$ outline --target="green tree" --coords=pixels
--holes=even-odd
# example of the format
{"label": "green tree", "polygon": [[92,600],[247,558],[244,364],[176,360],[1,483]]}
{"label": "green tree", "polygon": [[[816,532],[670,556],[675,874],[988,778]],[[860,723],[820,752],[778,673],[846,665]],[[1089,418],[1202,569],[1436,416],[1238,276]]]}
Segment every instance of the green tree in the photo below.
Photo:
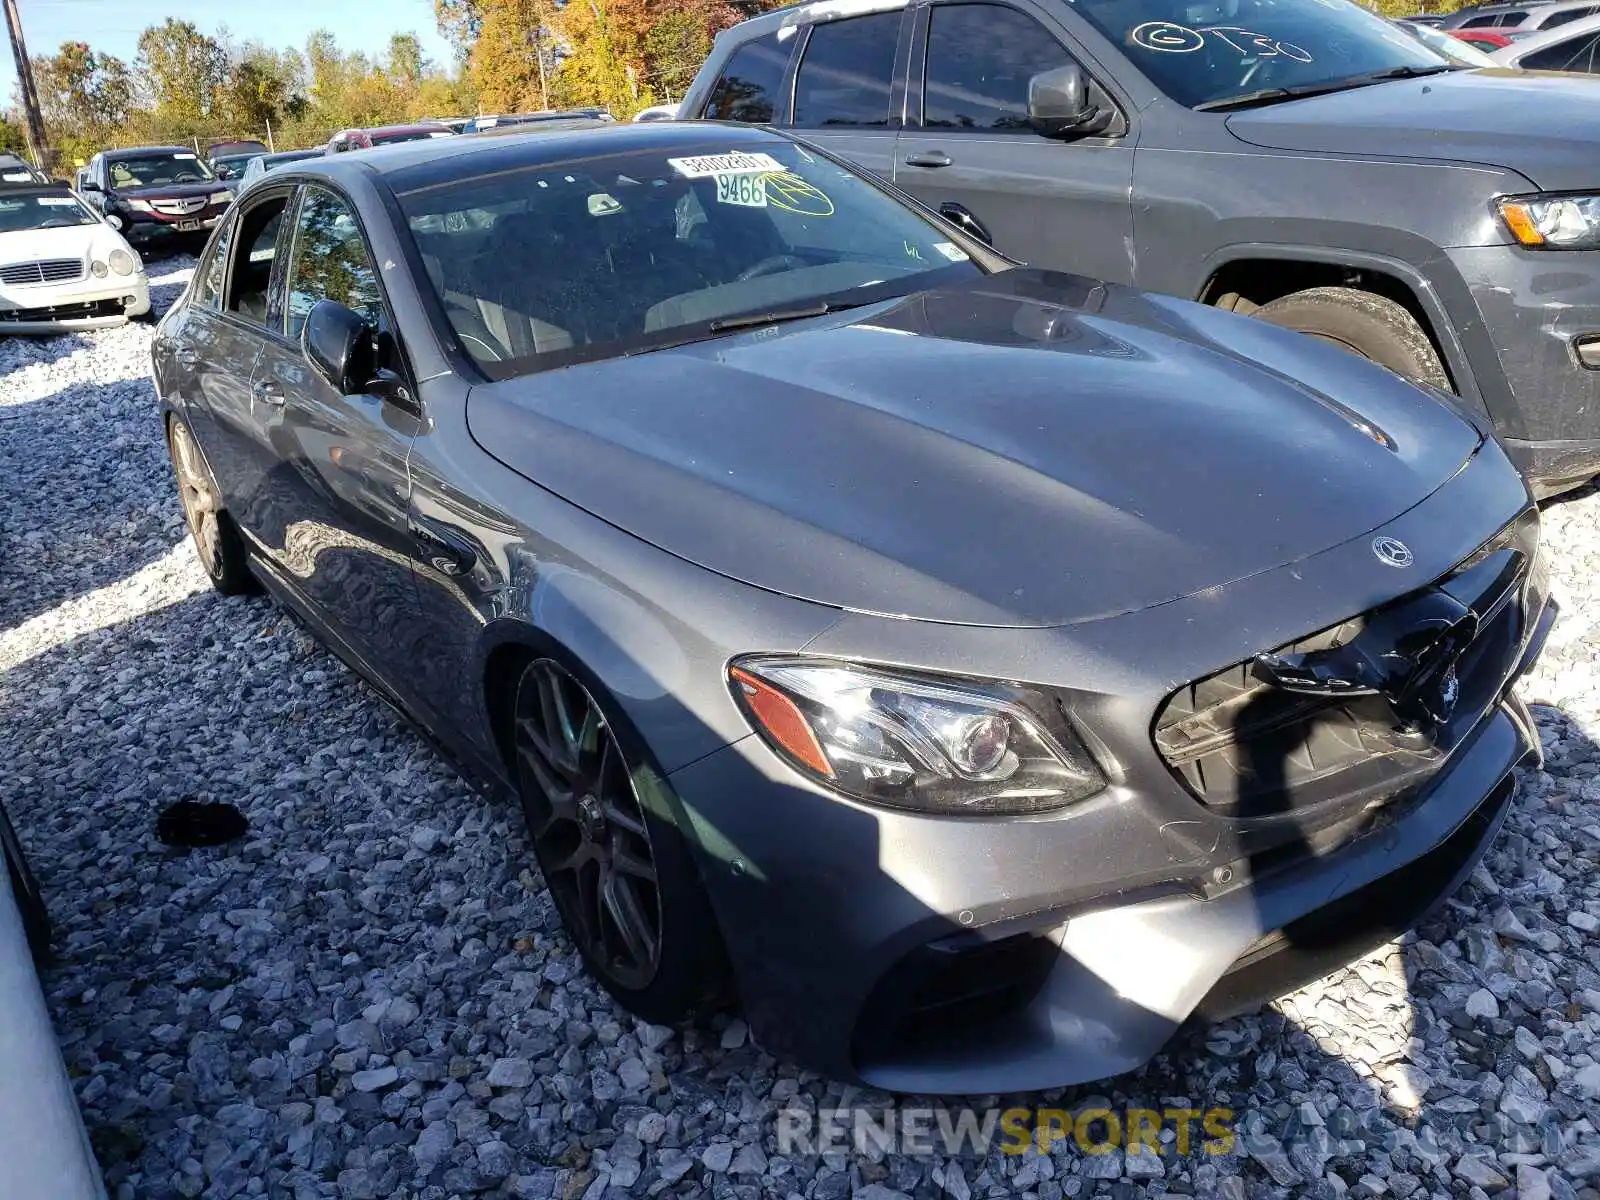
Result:
{"label": "green tree", "polygon": [[415,33],[394,34],[390,39],[387,64],[387,73],[397,86],[408,94],[414,94],[420,86],[430,66],[424,56],[420,40]]}
{"label": "green tree", "polygon": [[139,37],[136,65],[141,83],[158,113],[170,119],[197,122],[213,113],[228,83],[229,65],[227,53],[217,39],[201,33],[192,23],[169,18],[162,25],[148,27]]}
{"label": "green tree", "polygon": [[0,153],[10,153],[27,158],[27,145],[26,134],[22,124],[6,116],[0,116]]}
{"label": "green tree", "polygon": [[479,0],[434,0],[435,15],[438,32],[453,46],[458,66],[466,64],[480,35],[482,16],[479,10]]}
{"label": "green tree", "polygon": [[[547,29],[542,0],[475,0],[478,32],[470,54],[469,70],[483,108],[494,113],[541,108],[544,104],[538,53],[547,44],[540,31]],[[545,64],[547,74],[553,65],[548,58]]]}
{"label": "green tree", "polygon": [[96,53],[84,42],[63,42],[56,55],[36,57],[32,66],[50,141],[74,157],[82,157],[86,146],[91,154],[127,122],[132,104],[132,82],[126,64],[114,56]]}

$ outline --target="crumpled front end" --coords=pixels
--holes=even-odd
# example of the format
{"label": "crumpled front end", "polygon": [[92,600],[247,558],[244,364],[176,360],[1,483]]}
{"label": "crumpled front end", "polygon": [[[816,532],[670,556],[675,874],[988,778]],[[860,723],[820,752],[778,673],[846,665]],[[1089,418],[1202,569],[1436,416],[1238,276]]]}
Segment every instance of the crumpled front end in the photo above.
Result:
{"label": "crumpled front end", "polygon": [[[1009,818],[954,818],[870,809],[808,784],[753,737],[676,773],[671,780],[685,809],[753,1027],[767,1045],[832,1073],[901,1092],[986,1093],[1070,1085],[1121,1073],[1146,1062],[1191,1015],[1234,1011],[1322,974],[1414,923],[1472,870],[1504,818],[1518,767],[1539,755],[1531,722],[1509,691],[1537,655],[1554,616],[1537,555],[1537,515],[1507,458],[1491,443],[1441,492],[1389,524],[1346,545],[1211,593],[1118,618],[1049,630],[958,629],[848,617],[806,649],[808,654],[1013,680],[1051,689],[1110,780],[1101,794],[1054,812]],[[1377,679],[1352,668],[1387,635],[1414,665]],[[1287,667],[1358,675],[1357,687],[1311,691]]]}

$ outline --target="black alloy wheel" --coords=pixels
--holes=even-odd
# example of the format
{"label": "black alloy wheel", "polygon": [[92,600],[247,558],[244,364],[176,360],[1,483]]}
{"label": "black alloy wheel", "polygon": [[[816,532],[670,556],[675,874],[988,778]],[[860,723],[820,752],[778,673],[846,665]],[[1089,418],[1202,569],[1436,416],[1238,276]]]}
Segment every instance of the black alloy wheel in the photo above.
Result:
{"label": "black alloy wheel", "polygon": [[216,589],[224,595],[248,594],[258,589],[250,572],[243,539],[222,504],[218,490],[188,426],[181,418],[173,416],[169,430],[169,450],[178,484],[180,504],[202,566]]}
{"label": "black alloy wheel", "polygon": [[537,858],[567,929],[593,970],[612,988],[630,994],[646,991],[656,979],[662,961],[663,906],[655,843],[630,765],[601,707],[580,681],[556,661],[543,657],[533,662],[522,677],[515,703],[515,751],[522,796]]}

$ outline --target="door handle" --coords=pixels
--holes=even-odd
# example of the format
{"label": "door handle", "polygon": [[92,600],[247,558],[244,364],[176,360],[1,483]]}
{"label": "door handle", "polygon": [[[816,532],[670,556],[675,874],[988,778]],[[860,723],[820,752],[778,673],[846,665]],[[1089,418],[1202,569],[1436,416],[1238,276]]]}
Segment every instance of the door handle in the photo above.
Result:
{"label": "door handle", "polygon": [[421,544],[423,559],[441,573],[452,578],[457,578],[471,574],[477,565],[477,553],[462,537],[451,530],[425,518],[412,516],[409,523],[411,533]]}
{"label": "door handle", "polygon": [[282,406],[285,402],[285,397],[281,385],[274,380],[258,380],[252,386],[252,396],[256,401],[275,406]]}
{"label": "door handle", "polygon": [[195,367],[199,361],[199,353],[190,347],[182,346],[175,353],[175,358],[180,365],[189,368]]}
{"label": "door handle", "polygon": [[953,161],[947,153],[937,150],[932,151],[918,152],[907,155],[904,160],[905,165],[916,167],[931,168],[941,168],[951,166]]}
{"label": "door handle", "polygon": [[993,247],[993,239],[989,232],[979,219],[960,203],[946,202],[940,206],[939,211],[941,215],[971,236],[989,246]]}

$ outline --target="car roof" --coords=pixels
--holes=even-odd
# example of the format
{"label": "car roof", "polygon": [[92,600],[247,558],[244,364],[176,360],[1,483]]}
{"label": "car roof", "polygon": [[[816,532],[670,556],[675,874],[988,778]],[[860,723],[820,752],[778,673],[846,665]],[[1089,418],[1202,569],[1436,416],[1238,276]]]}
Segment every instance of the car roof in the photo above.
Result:
{"label": "car roof", "polygon": [[10,195],[27,194],[72,195],[72,188],[62,183],[33,181],[25,182],[12,182],[0,181],[0,194]]}
{"label": "car roof", "polygon": [[295,168],[296,176],[323,176],[348,185],[375,174],[397,193],[505,170],[544,166],[552,167],[586,158],[645,150],[704,152],[709,147],[730,150],[789,141],[785,136],[769,128],[711,122],[631,123],[584,121],[579,129],[538,124],[518,127],[501,137],[473,136],[413,142],[376,148],[353,155],[330,155]]}
{"label": "car roof", "polygon": [[440,122],[424,121],[386,125],[374,127],[356,127],[340,131],[344,134],[362,134],[370,136],[374,135],[415,132],[448,131],[448,127]]}
{"label": "car roof", "polygon": [[154,145],[150,146],[133,147],[102,151],[102,156],[108,161],[115,161],[154,154],[188,154],[194,157],[194,152],[191,147],[179,145]]}
{"label": "car roof", "polygon": [[1514,41],[1511,45],[1490,52],[1492,58],[1502,65],[1514,64],[1530,53],[1569,39],[1600,32],[1600,16],[1592,16],[1563,24],[1551,29],[1543,29]]}
{"label": "car roof", "polygon": [[913,0],[804,0],[802,2],[771,10],[741,22],[718,34],[718,42],[729,37],[741,41],[775,32],[785,28],[875,13],[903,11]]}

